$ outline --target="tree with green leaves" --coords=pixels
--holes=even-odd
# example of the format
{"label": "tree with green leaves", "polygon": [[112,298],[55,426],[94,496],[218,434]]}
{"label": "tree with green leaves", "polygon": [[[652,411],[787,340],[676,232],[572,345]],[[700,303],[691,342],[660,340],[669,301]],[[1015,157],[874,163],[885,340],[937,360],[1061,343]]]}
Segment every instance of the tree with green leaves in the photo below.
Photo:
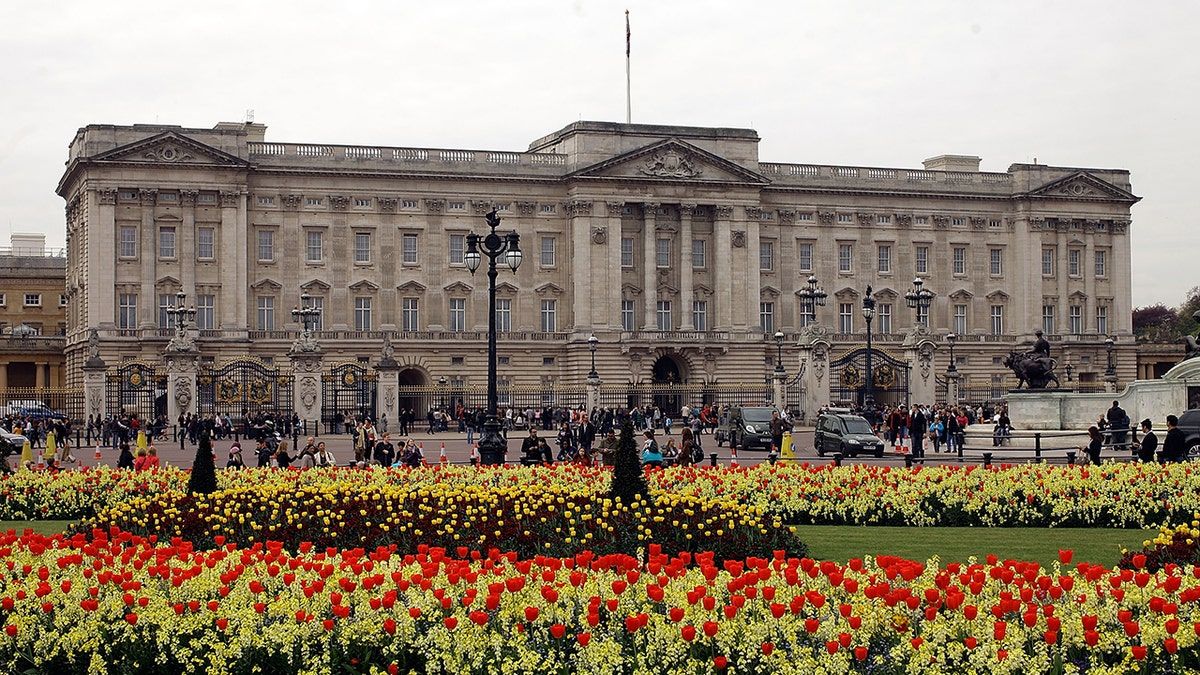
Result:
{"label": "tree with green leaves", "polygon": [[201,434],[188,484],[188,494],[211,494],[217,490],[216,470],[211,441],[210,432],[203,430]]}
{"label": "tree with green leaves", "polygon": [[634,436],[632,421],[627,419],[622,426],[615,455],[615,463],[610,491],[610,497],[619,499],[626,504],[632,503],[640,495],[648,495],[648,489]]}

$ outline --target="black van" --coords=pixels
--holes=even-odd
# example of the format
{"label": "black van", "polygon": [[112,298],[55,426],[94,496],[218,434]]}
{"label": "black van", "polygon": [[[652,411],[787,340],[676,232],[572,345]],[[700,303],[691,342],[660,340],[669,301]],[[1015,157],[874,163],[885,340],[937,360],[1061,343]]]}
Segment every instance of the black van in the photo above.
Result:
{"label": "black van", "polygon": [[730,409],[728,417],[717,428],[714,436],[719,447],[726,443],[740,450],[761,449],[770,451],[772,443],[770,424],[774,412],[780,412],[776,407],[765,406],[761,407],[734,407]]}

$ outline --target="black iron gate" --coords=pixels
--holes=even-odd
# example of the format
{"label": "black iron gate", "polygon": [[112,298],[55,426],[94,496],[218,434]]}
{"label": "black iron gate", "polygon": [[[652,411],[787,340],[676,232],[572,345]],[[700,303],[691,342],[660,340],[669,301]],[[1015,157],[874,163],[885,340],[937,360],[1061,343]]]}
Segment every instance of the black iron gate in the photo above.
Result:
{"label": "black iron gate", "polygon": [[858,348],[830,362],[831,379],[830,386],[831,403],[854,403],[863,406],[868,390],[868,379],[871,379],[870,395],[876,405],[885,404],[890,406],[909,405],[910,365],[878,349],[871,349],[873,378],[867,378],[867,348]]}
{"label": "black iron gate", "polygon": [[123,413],[136,414],[143,419],[151,418],[166,414],[166,400],[167,378],[166,373],[157,373],[155,365],[142,361],[127,361],[108,371],[106,378],[106,415],[117,416]]}
{"label": "black iron gate", "polygon": [[273,412],[278,415],[290,417],[294,413],[293,394],[294,374],[271,366],[256,358],[240,358],[219,367],[201,368],[197,378],[197,407],[201,415],[219,414],[240,421],[244,415],[259,412]]}
{"label": "black iron gate", "polygon": [[327,426],[333,422],[336,413],[349,414],[374,418],[376,413],[378,375],[357,362],[343,362],[332,366],[322,377],[322,422]]}

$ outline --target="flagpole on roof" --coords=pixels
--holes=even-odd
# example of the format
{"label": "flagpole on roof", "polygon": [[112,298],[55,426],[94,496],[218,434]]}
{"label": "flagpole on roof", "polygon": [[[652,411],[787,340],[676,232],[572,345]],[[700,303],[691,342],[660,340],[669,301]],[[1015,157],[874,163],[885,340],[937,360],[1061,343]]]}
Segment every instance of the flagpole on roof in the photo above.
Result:
{"label": "flagpole on roof", "polygon": [[626,24],[626,73],[627,77],[626,88],[626,114],[626,120],[627,124],[631,124],[631,112],[630,57],[630,42],[631,36],[629,18],[629,11],[627,8],[625,12]]}

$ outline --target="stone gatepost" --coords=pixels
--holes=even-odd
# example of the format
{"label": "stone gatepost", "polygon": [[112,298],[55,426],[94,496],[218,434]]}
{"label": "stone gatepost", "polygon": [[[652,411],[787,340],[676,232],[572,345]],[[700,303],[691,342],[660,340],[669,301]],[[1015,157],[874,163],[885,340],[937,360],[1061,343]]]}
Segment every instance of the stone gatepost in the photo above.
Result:
{"label": "stone gatepost", "polygon": [[93,416],[97,419],[104,419],[107,410],[106,393],[106,378],[107,366],[99,354],[99,342],[97,330],[92,328],[89,332],[88,345],[88,358],[82,368],[84,375],[84,386],[85,414]]}
{"label": "stone gatepost", "polygon": [[311,330],[305,329],[294,342],[288,353],[293,372],[293,404],[296,414],[311,435],[313,426],[319,427],[322,404],[321,372],[323,364],[322,349],[313,336]]}
{"label": "stone gatepost", "polygon": [[167,371],[167,415],[169,421],[177,421],[180,415],[196,412],[196,382],[199,354],[193,345],[191,350],[172,349],[169,345],[162,358]]}
{"label": "stone gatepost", "polygon": [[399,429],[400,409],[398,391],[400,366],[394,358],[394,349],[389,338],[385,333],[384,342],[380,361],[374,366],[378,374],[376,413],[379,417],[386,416],[390,428]]}
{"label": "stone gatepost", "polygon": [[817,412],[820,408],[829,404],[830,393],[829,355],[831,347],[826,329],[818,323],[811,323],[802,330],[799,341],[797,345],[800,375],[801,397],[800,403],[805,425],[816,425]]}
{"label": "stone gatepost", "polygon": [[908,334],[903,343],[905,359],[911,368],[909,380],[909,402],[926,406],[936,403],[936,377],[934,365],[934,356],[937,350],[937,345],[930,330],[925,325],[917,325]]}
{"label": "stone gatepost", "polygon": [[598,408],[600,404],[600,393],[601,381],[599,377],[592,378],[590,377],[586,379],[586,403],[589,416],[593,410]]}

